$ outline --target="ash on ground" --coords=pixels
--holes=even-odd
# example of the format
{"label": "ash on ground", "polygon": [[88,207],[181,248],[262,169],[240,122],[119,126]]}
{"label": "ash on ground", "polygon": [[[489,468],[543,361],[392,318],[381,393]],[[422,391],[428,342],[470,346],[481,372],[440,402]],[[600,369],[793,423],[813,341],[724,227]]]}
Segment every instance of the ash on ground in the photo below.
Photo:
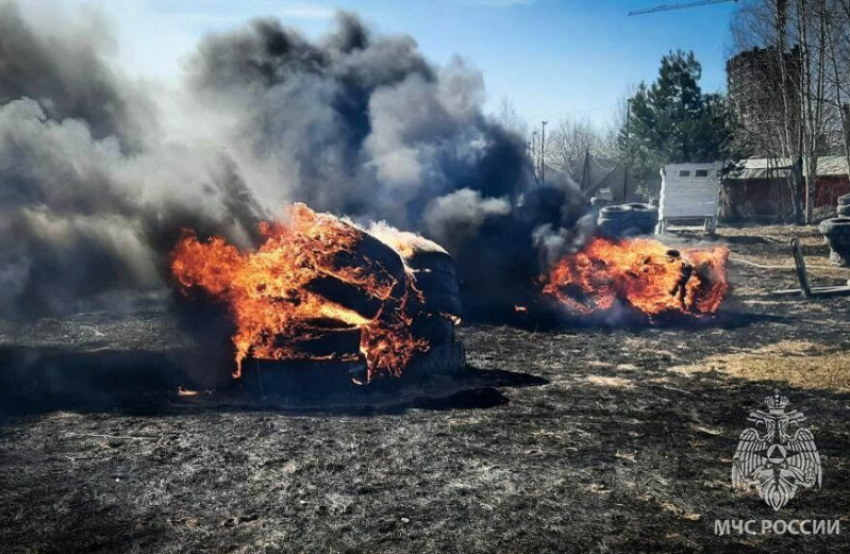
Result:
{"label": "ash on ground", "polygon": [[[4,369],[29,361],[42,383],[32,383],[19,374],[3,394],[0,449],[0,550],[7,552],[435,552],[548,551],[571,552],[795,552],[840,551],[850,547],[850,534],[810,537],[715,536],[713,525],[716,519],[776,519],[775,513],[754,494],[731,489],[731,459],[748,416],[776,386],[809,418],[823,463],[824,488],[804,491],[781,512],[782,519],[847,519],[850,437],[846,427],[850,397],[850,298],[811,301],[765,297],[767,291],[796,286],[787,240],[801,233],[814,284],[842,284],[849,273],[828,268],[828,251],[814,228],[762,227],[719,231],[732,250],[730,279],[735,290],[717,318],[690,326],[541,330],[483,326],[460,328],[472,368],[463,374],[369,391],[347,389],[335,392],[332,402],[283,396],[270,403],[261,393],[207,392],[179,397],[180,375],[170,375],[176,324],[157,310],[123,317],[92,314],[73,319],[0,327],[0,352]],[[129,394],[120,399],[71,394],[48,402],[20,397],[21,390],[44,390],[74,382],[65,370],[76,367],[84,379],[125,379],[162,393]]]}

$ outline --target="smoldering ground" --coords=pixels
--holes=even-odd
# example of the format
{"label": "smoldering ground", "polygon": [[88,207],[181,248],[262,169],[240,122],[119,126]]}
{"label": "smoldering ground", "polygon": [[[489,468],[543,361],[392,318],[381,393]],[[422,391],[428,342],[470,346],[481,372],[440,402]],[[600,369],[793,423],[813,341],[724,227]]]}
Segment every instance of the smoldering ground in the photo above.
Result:
{"label": "smoldering ground", "polygon": [[[714,520],[776,519],[776,513],[755,492],[735,490],[730,481],[732,458],[749,415],[778,386],[809,419],[823,463],[824,487],[802,490],[782,511],[779,519],[846,519],[850,466],[845,462],[850,440],[847,428],[850,298],[810,302],[764,296],[769,291],[792,286],[795,272],[777,268],[788,264],[787,240],[800,236],[810,265],[827,265],[828,249],[816,227],[722,227],[718,231],[739,258],[757,261],[771,270],[735,263],[730,270],[739,287],[714,325],[695,332],[657,326],[603,330],[582,328],[535,333],[506,326],[472,325],[458,329],[474,368],[466,381],[435,381],[431,389],[409,384],[389,393],[368,386],[315,400],[301,394],[264,401],[261,394],[178,397],[175,371],[157,360],[174,348],[178,331],[170,314],[150,313],[144,317],[88,314],[30,325],[0,324],[0,365],[11,357],[10,350],[57,348],[49,360],[63,367],[85,367],[103,390],[107,375],[133,399],[76,397],[43,378],[37,403],[0,384],[0,543],[9,553],[286,552],[571,552],[784,553],[848,552],[850,534],[799,537],[715,535]],[[159,365],[165,393],[143,395],[128,386]],[[144,360],[115,369],[127,349],[148,353]],[[836,269],[816,273],[823,282],[848,278]],[[67,370],[62,375],[79,390],[80,375]]]}
{"label": "smoldering ground", "polygon": [[[482,74],[459,57],[441,68],[424,59],[412,37],[375,35],[354,14],[339,13],[334,31],[313,42],[274,19],[257,19],[231,31],[205,36],[187,60],[178,93],[180,120],[162,106],[150,86],[130,79],[117,68],[111,55],[115,46],[108,27],[98,18],[80,20],[60,30],[23,16],[15,2],[0,2],[0,228],[6,245],[0,256],[0,310],[17,317],[60,313],[95,307],[114,308],[142,294],[158,294],[168,289],[168,256],[183,228],[191,227],[203,235],[220,234],[246,248],[252,244],[257,221],[274,216],[285,202],[303,201],[315,209],[348,216],[357,221],[378,220],[421,233],[443,244],[455,257],[468,290],[477,290],[469,305],[511,304],[511,291],[525,286],[538,270],[540,233],[571,245],[584,227],[574,225],[585,208],[579,193],[564,183],[535,186],[523,140],[484,116],[485,93]],[[477,286],[488,274],[487,287]]]}

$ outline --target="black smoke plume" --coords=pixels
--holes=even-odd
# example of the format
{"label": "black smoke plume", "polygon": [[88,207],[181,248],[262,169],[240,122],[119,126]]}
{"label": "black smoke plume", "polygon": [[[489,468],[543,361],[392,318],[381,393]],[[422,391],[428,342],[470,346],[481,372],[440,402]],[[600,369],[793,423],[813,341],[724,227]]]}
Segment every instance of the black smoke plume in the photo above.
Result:
{"label": "black smoke plume", "polygon": [[584,227],[574,225],[585,209],[580,193],[556,180],[545,187],[535,183],[523,139],[488,119],[481,110],[485,97],[482,74],[458,58],[442,68],[426,61],[410,36],[376,36],[353,14],[339,14],[335,31],[318,41],[311,41],[273,19],[258,19],[237,30],[204,37],[187,63],[180,103],[180,130],[164,133],[177,122],[150,91],[122,75],[108,56],[109,31],[93,23],[77,30],[48,35],[21,16],[14,3],[0,3],[0,233],[6,246],[0,252],[0,311],[15,316],[50,314],[102,306],[113,308],[133,298],[168,290],[168,256],[183,228],[195,228],[201,235],[220,234],[244,246],[252,245],[257,222],[276,213],[284,202],[303,201],[315,209],[363,220],[382,220],[401,228],[417,231],[443,244],[457,261],[469,315],[489,316],[528,294],[542,258],[574,247]]}

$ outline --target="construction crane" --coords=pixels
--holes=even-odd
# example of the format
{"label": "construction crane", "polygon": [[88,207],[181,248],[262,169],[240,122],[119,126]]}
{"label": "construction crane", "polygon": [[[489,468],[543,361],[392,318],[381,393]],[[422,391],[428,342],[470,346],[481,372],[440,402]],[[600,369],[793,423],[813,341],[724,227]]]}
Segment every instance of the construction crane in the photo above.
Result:
{"label": "construction crane", "polygon": [[739,0],[690,0],[681,2],[665,4],[649,8],[631,11],[628,15],[632,16],[662,12],[701,6],[713,4],[717,4],[731,2],[736,2]]}

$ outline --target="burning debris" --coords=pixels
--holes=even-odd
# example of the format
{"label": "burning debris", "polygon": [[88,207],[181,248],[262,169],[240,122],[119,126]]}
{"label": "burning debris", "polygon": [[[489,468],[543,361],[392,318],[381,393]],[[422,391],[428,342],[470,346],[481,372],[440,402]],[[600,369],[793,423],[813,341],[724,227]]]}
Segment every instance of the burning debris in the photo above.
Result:
{"label": "burning debris", "polygon": [[[303,202],[321,212],[343,214],[357,221],[382,221],[435,239],[454,257],[468,318],[482,320],[512,309],[512,298],[540,272],[535,236],[569,246],[581,232],[574,229],[587,207],[577,188],[552,176],[543,187],[535,182],[524,139],[485,116],[483,75],[459,59],[440,67],[424,58],[411,37],[374,34],[354,14],[340,13],[334,30],[314,41],[270,18],[258,19],[236,29],[205,36],[187,61],[179,92],[165,101],[121,74],[93,34],[72,25],[52,40],[10,2],[0,7],[0,30],[10,30],[0,49],[0,229],[14,238],[0,254],[0,308],[21,319],[130,306],[142,299],[167,297],[172,249],[186,227],[203,237],[218,236],[245,252],[269,241],[255,230],[285,202]],[[32,64],[2,63],[23,52],[31,53]],[[106,37],[110,31],[99,21],[92,23]]]}
{"label": "burning debris", "polygon": [[[0,309],[22,319],[97,309],[116,310],[168,296],[170,282],[228,309],[230,318],[186,317],[178,300],[175,315],[204,343],[204,372],[218,343],[230,365],[228,336],[233,338],[237,377],[248,359],[297,362],[333,360],[368,366],[367,380],[379,374],[397,375],[424,359],[446,358],[456,367],[466,356],[454,340],[454,325],[461,319],[509,323],[519,307],[539,300],[542,275],[545,296],[585,314],[623,300],[651,315],[666,311],[700,314],[716,311],[725,284],[720,265],[685,251],[676,259],[660,244],[623,267],[617,249],[596,238],[585,197],[567,177],[554,175],[538,183],[523,138],[484,115],[483,75],[459,59],[440,67],[425,60],[411,37],[374,34],[353,14],[340,13],[334,30],[313,41],[273,19],[258,19],[238,29],[206,35],[186,63],[180,90],[166,101],[120,73],[102,47],[109,32],[97,22],[98,35],[73,26],[51,39],[9,2],[0,7],[0,30],[10,30],[0,49],[0,230],[13,238],[0,253]],[[388,221],[365,229],[296,203],[282,220],[264,224],[281,204],[303,202],[321,212],[343,214],[356,222]],[[4,63],[30,52],[32,64]],[[398,232],[390,224],[438,241],[446,250],[415,234]]]}
{"label": "burning debris", "polygon": [[728,289],[726,270],[729,249],[721,246],[703,249],[672,250],[657,240],[638,238],[618,241],[595,237],[586,247],[577,253],[563,257],[543,278],[543,296],[554,301],[574,314],[585,315],[610,310],[621,303],[650,317],[671,313],[685,314],[699,317],[716,313]]}
{"label": "burning debris", "polygon": [[[453,273],[448,283],[454,285],[455,306],[444,306],[445,311],[430,309],[427,296],[417,287],[415,271],[404,262],[429,251],[450,258],[434,244],[413,234],[398,232],[384,225],[375,227],[383,242],[353,224],[328,214],[318,214],[302,203],[287,207],[282,220],[261,224],[262,245],[254,252],[244,252],[217,236],[203,243],[189,230],[173,252],[172,272],[184,291],[200,286],[213,300],[226,302],[235,324],[235,378],[240,377],[243,363],[248,357],[265,360],[357,361],[364,358],[368,367],[367,380],[381,373],[400,376],[414,356],[429,351],[434,335],[420,332],[429,326],[422,321],[435,319],[450,327],[459,319],[456,282]],[[429,270],[422,279],[431,278]],[[440,302],[439,294],[431,304]]]}

